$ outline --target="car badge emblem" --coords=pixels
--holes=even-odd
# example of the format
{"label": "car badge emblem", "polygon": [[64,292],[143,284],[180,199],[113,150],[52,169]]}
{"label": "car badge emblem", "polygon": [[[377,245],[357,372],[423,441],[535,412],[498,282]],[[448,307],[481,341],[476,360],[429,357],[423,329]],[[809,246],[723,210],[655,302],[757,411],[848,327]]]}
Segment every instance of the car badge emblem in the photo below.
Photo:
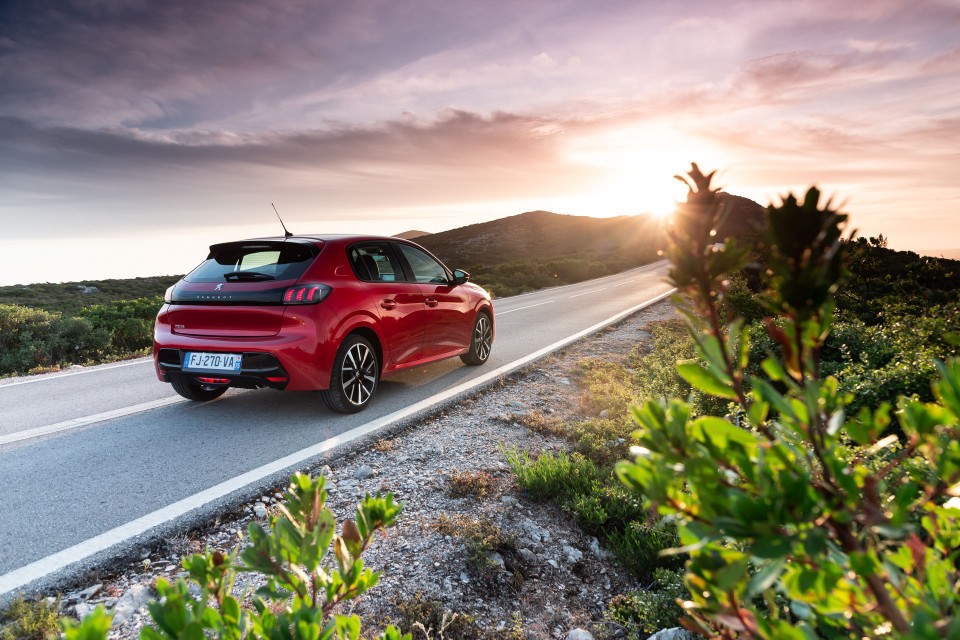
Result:
{"label": "car badge emblem", "polygon": [[221,283],[216,285],[215,290],[219,291],[220,290],[222,289],[223,284]]}

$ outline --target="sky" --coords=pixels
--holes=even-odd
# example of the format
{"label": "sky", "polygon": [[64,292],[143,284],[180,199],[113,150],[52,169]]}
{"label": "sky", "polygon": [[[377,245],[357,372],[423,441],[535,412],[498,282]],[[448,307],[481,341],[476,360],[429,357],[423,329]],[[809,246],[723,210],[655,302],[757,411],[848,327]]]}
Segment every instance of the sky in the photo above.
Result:
{"label": "sky", "polygon": [[185,273],[203,259],[211,243],[280,233],[271,202],[296,233],[350,232],[394,234],[413,229],[436,232],[538,209],[577,215],[667,214],[685,190],[672,176],[687,170],[691,161],[717,173],[725,190],[766,204],[815,184],[841,204],[862,236],[885,235],[891,247],[935,254],[960,247],[960,0],[651,1],[641,0],[190,0],[0,0],[0,285]]}

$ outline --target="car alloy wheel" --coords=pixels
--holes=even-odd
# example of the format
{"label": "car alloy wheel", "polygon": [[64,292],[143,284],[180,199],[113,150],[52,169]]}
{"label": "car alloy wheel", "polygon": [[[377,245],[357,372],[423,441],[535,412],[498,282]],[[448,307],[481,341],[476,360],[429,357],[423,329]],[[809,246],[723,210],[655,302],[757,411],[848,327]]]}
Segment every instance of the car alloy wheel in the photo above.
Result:
{"label": "car alloy wheel", "polygon": [[490,354],[492,345],[492,325],[489,317],[486,313],[482,312],[477,315],[474,325],[469,352],[461,356],[461,360],[468,365],[480,365],[487,361]]}
{"label": "car alloy wheel", "polygon": [[378,383],[379,366],[376,354],[371,344],[363,336],[351,335],[346,338],[338,351],[335,362],[330,387],[327,391],[322,392],[324,401],[328,408],[340,413],[354,413],[360,411],[367,405],[374,394]]}

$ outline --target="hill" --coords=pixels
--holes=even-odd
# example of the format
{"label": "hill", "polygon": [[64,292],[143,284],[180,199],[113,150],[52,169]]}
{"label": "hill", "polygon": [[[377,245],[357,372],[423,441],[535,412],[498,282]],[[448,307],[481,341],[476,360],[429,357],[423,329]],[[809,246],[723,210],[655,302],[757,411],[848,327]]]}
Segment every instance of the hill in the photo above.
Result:
{"label": "hill", "polygon": [[430,235],[429,232],[417,230],[411,230],[394,235],[394,237],[403,239],[412,240],[419,238],[423,236]]}
{"label": "hill", "polygon": [[623,216],[611,218],[599,218],[558,214],[545,211],[533,211],[484,223],[475,224],[418,238],[417,242],[451,265],[483,266],[520,261],[541,261],[575,257],[587,257],[600,259],[631,254],[642,256],[642,260],[650,261],[655,259],[661,236],[657,221],[649,216]]}
{"label": "hill", "polygon": [[577,282],[614,273],[660,259],[657,253],[662,244],[662,233],[657,220],[650,216],[623,216],[612,218],[598,218],[557,214],[545,211],[534,211],[417,238],[417,242],[432,252],[453,268],[461,268],[471,273],[472,279],[498,297],[513,295],[545,287]]}

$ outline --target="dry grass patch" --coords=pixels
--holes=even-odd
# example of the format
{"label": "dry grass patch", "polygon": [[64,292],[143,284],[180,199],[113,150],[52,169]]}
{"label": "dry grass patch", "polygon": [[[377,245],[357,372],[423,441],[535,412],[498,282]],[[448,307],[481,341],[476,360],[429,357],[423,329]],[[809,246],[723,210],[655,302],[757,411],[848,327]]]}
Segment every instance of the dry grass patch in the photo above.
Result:
{"label": "dry grass patch", "polygon": [[455,469],[451,472],[449,480],[451,497],[457,498],[470,497],[478,499],[485,497],[489,492],[495,479],[486,471],[459,471]]}
{"label": "dry grass patch", "polygon": [[392,439],[381,439],[374,442],[373,449],[378,452],[383,453],[394,451],[397,447],[396,440]]}
{"label": "dry grass patch", "polygon": [[524,414],[514,414],[513,420],[535,432],[548,435],[561,436],[569,435],[567,429],[566,423],[561,419],[557,417],[547,416],[535,409]]}

